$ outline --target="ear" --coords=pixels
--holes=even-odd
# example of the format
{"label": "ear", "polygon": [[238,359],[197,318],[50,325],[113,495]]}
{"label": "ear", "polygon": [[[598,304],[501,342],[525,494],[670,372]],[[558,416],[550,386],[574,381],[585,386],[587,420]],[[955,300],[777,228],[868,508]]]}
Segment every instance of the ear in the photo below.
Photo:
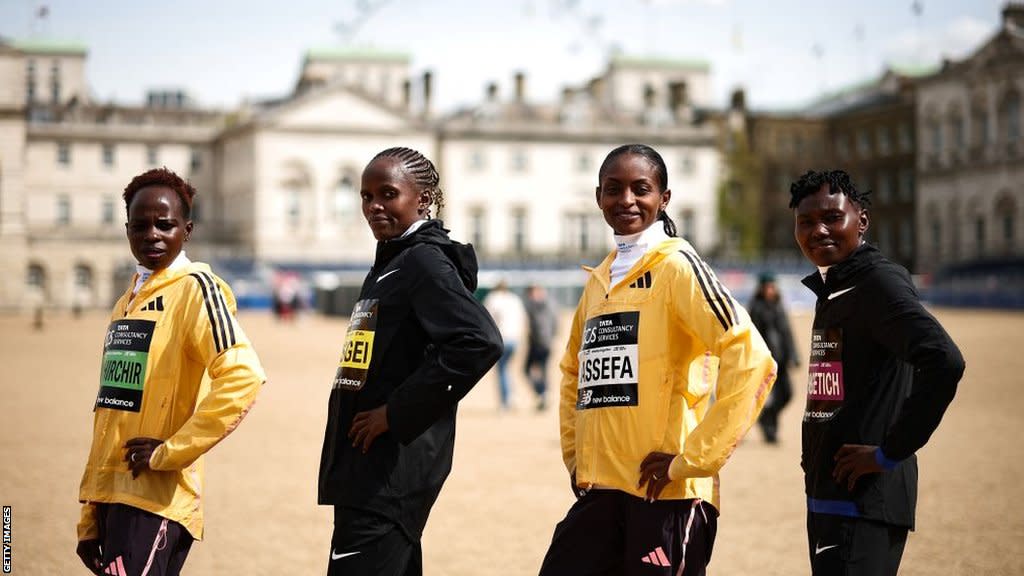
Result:
{"label": "ear", "polygon": [[600,186],[596,186],[595,189],[595,200],[598,206],[599,208],[600,206],[601,189]]}
{"label": "ear", "polygon": [[668,205],[671,198],[671,189],[667,189],[661,194],[661,199],[660,210],[664,212],[667,208]]}
{"label": "ear", "polygon": [[868,209],[862,208],[858,216],[858,233],[860,237],[864,236],[869,227],[869,214]]}
{"label": "ear", "polygon": [[184,242],[188,242],[190,240],[191,234],[193,230],[193,220],[188,220],[185,224]]}
{"label": "ear", "polygon": [[420,193],[418,205],[418,211],[421,215],[424,214],[429,213],[429,209],[432,202],[432,198],[428,190],[422,190]]}

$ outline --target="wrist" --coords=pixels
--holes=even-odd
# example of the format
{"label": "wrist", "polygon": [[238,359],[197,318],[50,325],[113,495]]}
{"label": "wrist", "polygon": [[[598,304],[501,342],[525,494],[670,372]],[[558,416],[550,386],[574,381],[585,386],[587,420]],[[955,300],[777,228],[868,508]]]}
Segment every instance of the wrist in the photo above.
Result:
{"label": "wrist", "polygon": [[899,461],[889,459],[884,453],[880,447],[875,449],[874,455],[876,463],[884,470],[888,471],[894,469],[899,463]]}

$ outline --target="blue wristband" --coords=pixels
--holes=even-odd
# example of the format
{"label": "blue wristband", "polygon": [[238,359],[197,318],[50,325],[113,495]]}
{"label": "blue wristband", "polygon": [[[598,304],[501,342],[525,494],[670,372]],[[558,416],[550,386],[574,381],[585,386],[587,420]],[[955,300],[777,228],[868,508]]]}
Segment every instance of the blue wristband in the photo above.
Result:
{"label": "blue wristband", "polygon": [[889,471],[895,468],[899,463],[899,461],[889,459],[888,456],[887,458],[880,447],[876,449],[874,454],[876,462],[885,470]]}

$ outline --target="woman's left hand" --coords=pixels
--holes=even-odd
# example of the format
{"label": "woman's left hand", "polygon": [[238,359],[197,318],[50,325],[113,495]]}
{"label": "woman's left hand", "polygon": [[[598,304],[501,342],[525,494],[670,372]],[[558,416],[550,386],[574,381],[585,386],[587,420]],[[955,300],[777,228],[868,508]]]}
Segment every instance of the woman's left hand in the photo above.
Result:
{"label": "woman's left hand", "polygon": [[164,442],[161,440],[144,437],[138,437],[129,440],[124,446],[127,450],[124,459],[128,464],[130,470],[134,479],[143,471],[149,469],[149,464],[150,458],[154,450]]}
{"label": "woman's left hand", "polygon": [[360,447],[364,454],[368,451],[373,441],[383,433],[388,431],[389,427],[387,419],[387,404],[368,411],[357,413],[354,418],[348,436],[352,441],[352,447]]}
{"label": "woman's left hand", "polygon": [[655,501],[663,490],[671,481],[669,477],[669,468],[675,456],[674,454],[663,453],[659,452],[651,452],[645,458],[641,464],[640,469],[640,480],[638,486],[642,488],[646,483],[647,487],[647,493],[645,499],[651,502]]}

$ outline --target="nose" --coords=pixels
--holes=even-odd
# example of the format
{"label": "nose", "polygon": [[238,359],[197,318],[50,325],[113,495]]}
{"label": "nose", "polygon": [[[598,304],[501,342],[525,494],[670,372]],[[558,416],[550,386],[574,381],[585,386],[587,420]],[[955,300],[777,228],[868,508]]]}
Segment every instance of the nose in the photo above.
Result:
{"label": "nose", "polygon": [[626,188],[622,193],[619,198],[619,203],[624,206],[628,207],[634,205],[636,202],[636,196],[631,188]]}
{"label": "nose", "polygon": [[827,225],[823,222],[818,222],[813,226],[812,233],[813,237],[818,238],[823,238],[829,236],[829,229]]}

